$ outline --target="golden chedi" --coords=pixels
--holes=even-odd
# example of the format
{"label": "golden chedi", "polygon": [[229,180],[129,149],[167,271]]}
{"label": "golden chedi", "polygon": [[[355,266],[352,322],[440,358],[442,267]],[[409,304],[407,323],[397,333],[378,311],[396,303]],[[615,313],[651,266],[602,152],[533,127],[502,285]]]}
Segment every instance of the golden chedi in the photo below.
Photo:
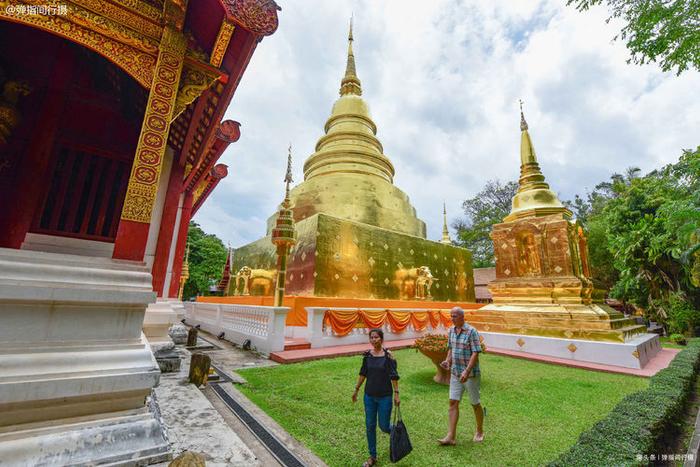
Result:
{"label": "golden chedi", "polygon": [[481,309],[477,319],[480,323],[478,327],[489,331],[546,336],[623,342],[645,331],[643,326],[636,325],[617,311],[601,303],[594,303],[591,276],[588,263],[586,237],[581,224],[571,221],[572,213],[563,205],[547,183],[539,167],[527,124],[521,109],[521,171],[518,190],[512,201],[512,210],[503,222],[494,226],[491,234],[496,260],[496,279],[488,287],[493,297],[493,304]]}
{"label": "golden chedi", "polygon": [[[370,115],[368,106],[362,97],[361,83],[356,71],[351,24],[348,40],[347,63],[338,98],[325,125],[325,134],[318,140],[314,152],[304,163],[304,181],[292,189],[289,195],[298,241],[290,252],[287,268],[286,291],[287,295],[373,299],[407,299],[451,301],[474,301],[474,293],[470,254],[468,250],[451,245],[427,240],[425,223],[417,217],[407,195],[393,184],[395,169],[376,136],[377,128]],[[235,250],[232,272],[244,271],[245,280],[232,280],[227,295],[264,295],[273,290],[275,252],[270,237],[278,217],[276,213],[268,219],[267,236]]]}

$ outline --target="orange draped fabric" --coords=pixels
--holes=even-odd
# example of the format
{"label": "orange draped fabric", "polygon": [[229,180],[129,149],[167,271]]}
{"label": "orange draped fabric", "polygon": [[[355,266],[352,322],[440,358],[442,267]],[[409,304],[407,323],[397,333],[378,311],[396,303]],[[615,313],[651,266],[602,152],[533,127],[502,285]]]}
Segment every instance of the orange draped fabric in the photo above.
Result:
{"label": "orange draped fabric", "polygon": [[344,336],[350,333],[361,319],[367,328],[382,328],[387,323],[393,333],[403,333],[410,324],[415,330],[420,331],[425,330],[429,324],[435,330],[442,323],[445,328],[451,327],[451,319],[448,311],[418,311],[414,312],[390,310],[327,310],[324,315],[324,325],[330,326],[336,336]]}
{"label": "orange draped fabric", "polygon": [[429,312],[410,312],[411,319],[411,323],[416,331],[420,331],[424,330],[427,326],[429,321]]}
{"label": "orange draped fabric", "polygon": [[339,336],[344,336],[350,333],[360,318],[360,312],[357,310],[327,310],[324,315],[324,325],[329,325],[335,334]]}
{"label": "orange draped fabric", "polygon": [[441,320],[440,315],[440,311],[429,311],[428,313],[430,324],[433,329],[437,329],[439,327]]}
{"label": "orange draped fabric", "polygon": [[449,311],[439,311],[443,326],[448,329],[452,326],[451,316]]}
{"label": "orange draped fabric", "polygon": [[373,310],[369,311],[365,310],[359,310],[359,313],[363,320],[367,328],[382,328],[386,322],[387,312],[386,310]]}
{"label": "orange draped fabric", "polygon": [[400,333],[406,330],[411,321],[411,312],[400,312],[387,310],[387,320],[391,328],[392,332],[396,333]]}

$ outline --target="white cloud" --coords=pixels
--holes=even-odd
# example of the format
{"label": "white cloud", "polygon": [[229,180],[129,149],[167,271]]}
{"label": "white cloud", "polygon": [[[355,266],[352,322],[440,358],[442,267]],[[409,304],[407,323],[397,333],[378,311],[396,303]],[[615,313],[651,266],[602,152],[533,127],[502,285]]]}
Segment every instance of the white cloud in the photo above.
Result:
{"label": "white cloud", "polygon": [[287,144],[293,143],[295,182],[303,181],[302,162],[312,154],[336,96],[345,65],[347,21],[353,11],[355,19],[355,51],[358,73],[384,148],[396,168],[395,184],[409,195],[421,218],[428,224],[428,238],[439,239],[442,225],[442,201],[446,199],[449,219],[461,216],[461,201],[476,194],[488,179],[517,180],[520,136],[517,100],[522,97],[540,163],[551,187],[568,199],[632,165],[647,171],[677,159],[682,149],[699,145],[700,102],[690,98],[700,86],[700,73],[687,71],[682,77],[660,72],[656,65],[641,67],[627,64],[628,53],[623,44],[612,40],[620,24],[605,24],[606,12],[602,7],[582,14],[556,0],[528,1],[374,1],[307,0],[281,2],[279,31],[259,44],[226,116],[242,122],[241,139],[227,150],[221,161],[229,165],[229,176],[221,182],[194,220],[235,247],[264,236],[266,218],[274,212],[282,198]]}

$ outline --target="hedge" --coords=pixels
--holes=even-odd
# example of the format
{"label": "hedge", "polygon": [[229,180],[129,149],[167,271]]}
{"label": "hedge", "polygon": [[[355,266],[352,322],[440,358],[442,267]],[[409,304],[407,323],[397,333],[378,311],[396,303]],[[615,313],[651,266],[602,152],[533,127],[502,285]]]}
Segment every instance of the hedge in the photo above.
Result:
{"label": "hedge", "polygon": [[606,418],[598,422],[589,430],[581,434],[577,443],[551,463],[550,467],[558,466],[627,465],[639,463],[637,455],[661,453],[678,433],[681,428],[685,407],[692,392],[700,362],[700,340],[691,340],[687,348],[681,351],[666,369],[662,370],[650,379],[650,383],[647,389],[628,395],[615,406]]}

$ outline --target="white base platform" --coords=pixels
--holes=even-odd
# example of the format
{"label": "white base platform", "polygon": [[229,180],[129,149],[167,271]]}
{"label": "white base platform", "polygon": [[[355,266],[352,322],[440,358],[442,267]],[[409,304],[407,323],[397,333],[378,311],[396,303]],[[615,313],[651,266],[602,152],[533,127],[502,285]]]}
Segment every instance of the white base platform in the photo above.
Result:
{"label": "white base platform", "polygon": [[113,414],[113,416],[96,420],[65,422],[57,426],[28,427],[18,432],[0,433],[0,453],[3,466],[52,465],[142,465],[169,460],[171,456],[169,443],[165,437],[161,421],[145,408],[139,410]]}
{"label": "white base platform", "polygon": [[630,341],[622,343],[554,338],[524,335],[486,332],[480,332],[487,347],[490,347],[573,360],[638,369],[642,369],[661,349],[658,334],[644,334]]}
{"label": "white base platform", "polygon": [[86,465],[118,463],[142,463],[160,459],[168,453],[168,445],[155,409],[149,410],[144,403],[159,379],[160,372],[149,345],[141,330],[146,305],[155,300],[151,276],[143,263],[93,257],[0,248],[0,465]]}

